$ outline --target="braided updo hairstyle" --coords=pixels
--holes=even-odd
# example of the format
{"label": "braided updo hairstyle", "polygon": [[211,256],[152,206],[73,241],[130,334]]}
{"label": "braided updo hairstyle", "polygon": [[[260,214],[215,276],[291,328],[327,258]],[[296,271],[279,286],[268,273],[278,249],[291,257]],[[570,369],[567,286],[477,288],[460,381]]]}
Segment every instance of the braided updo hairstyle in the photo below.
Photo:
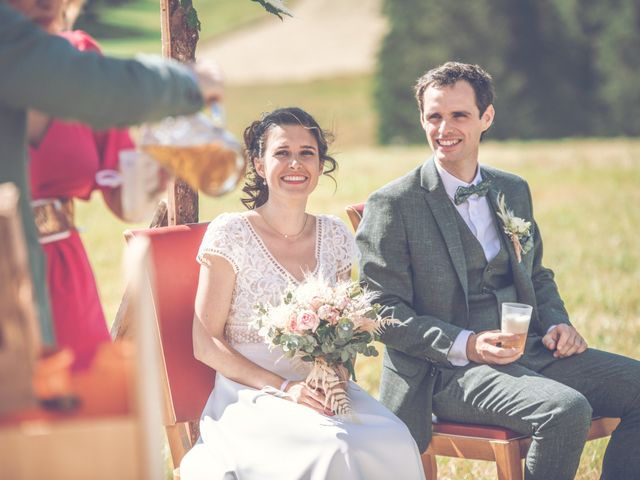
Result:
{"label": "braided updo hairstyle", "polygon": [[319,158],[323,165],[323,174],[333,178],[330,174],[336,170],[337,166],[335,159],[328,155],[328,146],[332,138],[330,134],[322,130],[314,118],[308,113],[297,107],[278,108],[263,116],[261,120],[254,121],[246,128],[243,135],[248,166],[244,186],[242,190],[248,196],[241,199],[245,207],[251,210],[261,206],[268,200],[269,194],[268,187],[264,179],[256,171],[254,161],[264,156],[266,138],[269,130],[274,126],[293,125],[299,125],[310,131],[317,141]]}

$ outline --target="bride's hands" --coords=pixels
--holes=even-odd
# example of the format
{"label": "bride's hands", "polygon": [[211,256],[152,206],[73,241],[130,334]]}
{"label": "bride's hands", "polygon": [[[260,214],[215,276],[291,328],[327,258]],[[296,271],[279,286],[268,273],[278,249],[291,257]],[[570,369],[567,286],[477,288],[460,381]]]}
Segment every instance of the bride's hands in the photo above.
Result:
{"label": "bride's hands", "polygon": [[334,414],[331,410],[325,407],[326,398],[324,392],[320,389],[315,389],[306,384],[304,381],[292,381],[286,386],[284,390],[288,395],[287,399],[296,403],[307,406],[321,414],[329,416],[333,416]]}

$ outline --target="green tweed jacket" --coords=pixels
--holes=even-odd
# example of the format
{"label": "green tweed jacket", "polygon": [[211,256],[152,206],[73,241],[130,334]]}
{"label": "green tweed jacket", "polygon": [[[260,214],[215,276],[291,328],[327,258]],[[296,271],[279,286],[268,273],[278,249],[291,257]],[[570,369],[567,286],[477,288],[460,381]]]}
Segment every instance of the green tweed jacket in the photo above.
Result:
{"label": "green tweed jacket", "polygon": [[[383,363],[380,400],[407,424],[421,451],[426,450],[431,436],[432,395],[437,369],[441,367],[455,368],[448,362],[447,355],[457,335],[469,325],[469,314],[465,257],[455,217],[457,213],[443,187],[432,158],[424,164],[372,194],[366,204],[364,216],[356,236],[361,255],[360,276],[371,290],[378,292],[378,300],[384,307],[384,315],[401,320],[403,325],[387,328],[382,339],[386,346]],[[507,240],[514,282],[520,302],[534,305],[534,311],[530,331],[542,335],[554,324],[569,323],[569,318],[558,292],[552,271],[542,266],[542,241],[533,217],[531,195],[527,183],[517,176],[488,167],[482,167],[482,179],[492,179],[492,186],[487,196],[493,209],[497,209],[496,199],[500,192],[504,193],[507,207],[517,216],[532,222],[533,246],[518,263],[512,243]],[[496,219],[498,228],[502,231],[500,221]]]}
{"label": "green tweed jacket", "polygon": [[189,71],[175,63],[148,56],[134,60],[119,60],[103,57],[95,53],[80,53],[62,38],[45,34],[40,27],[25,18],[0,0],[0,183],[9,182],[15,183],[21,192],[20,205],[43,340],[46,344],[54,344],[54,337],[45,282],[44,260],[38,240],[29,202],[30,196],[27,171],[26,130],[26,109],[33,108],[52,116],[82,121],[97,128],[138,123],[149,120],[156,120],[168,115],[193,113],[202,107],[203,101],[198,88]]}

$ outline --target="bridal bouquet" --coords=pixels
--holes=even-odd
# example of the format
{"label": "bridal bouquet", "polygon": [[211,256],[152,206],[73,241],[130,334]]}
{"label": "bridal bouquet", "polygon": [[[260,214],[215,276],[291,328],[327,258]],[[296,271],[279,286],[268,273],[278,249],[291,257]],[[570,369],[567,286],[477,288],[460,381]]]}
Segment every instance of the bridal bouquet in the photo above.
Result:
{"label": "bridal bouquet", "polygon": [[401,323],[397,320],[380,317],[380,305],[372,303],[373,295],[357,283],[345,281],[332,285],[324,279],[308,277],[301,285],[287,289],[280,305],[257,305],[254,326],[271,347],[281,347],[286,357],[314,363],[306,380],[308,384],[322,389],[325,393],[328,407],[338,415],[350,415],[352,411],[346,390],[348,378],[340,378],[339,367],[344,367],[355,380],[354,361],[358,353],[368,356],[377,356],[378,352],[372,342],[378,339],[384,326]]}

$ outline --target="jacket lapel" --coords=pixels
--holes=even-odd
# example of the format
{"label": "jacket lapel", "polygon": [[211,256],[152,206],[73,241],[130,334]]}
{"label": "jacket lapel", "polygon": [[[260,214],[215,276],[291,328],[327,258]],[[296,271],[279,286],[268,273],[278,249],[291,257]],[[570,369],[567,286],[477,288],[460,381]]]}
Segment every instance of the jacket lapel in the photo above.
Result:
{"label": "jacket lapel", "polygon": [[441,183],[434,162],[433,157],[423,165],[421,172],[421,185],[424,191],[426,201],[435,219],[446,245],[455,271],[457,275],[465,295],[465,300],[469,299],[467,289],[468,283],[465,256],[460,236],[453,209],[454,208]]}
{"label": "jacket lapel", "polygon": [[504,232],[502,220],[500,218],[497,213],[499,211],[498,206],[498,195],[503,192],[499,181],[493,173],[481,167],[481,174],[483,179],[490,180],[492,183],[486,197],[490,205],[495,225],[501,240],[506,246],[512,267],[518,264],[512,242]]}
{"label": "jacket lapel", "polygon": [[[520,302],[531,304],[535,297],[530,280],[531,277],[527,270],[524,262],[518,262],[513,244],[510,238],[504,233],[502,221],[497,214],[498,210],[498,203],[497,198],[500,193],[506,190],[500,183],[500,179],[491,172],[481,168],[482,176],[483,179],[491,179],[492,185],[487,195],[488,200],[491,208],[495,224],[502,242],[503,241],[509,255],[511,269],[513,277],[514,285],[518,294],[518,298]],[[505,194],[508,202],[508,193]]]}

